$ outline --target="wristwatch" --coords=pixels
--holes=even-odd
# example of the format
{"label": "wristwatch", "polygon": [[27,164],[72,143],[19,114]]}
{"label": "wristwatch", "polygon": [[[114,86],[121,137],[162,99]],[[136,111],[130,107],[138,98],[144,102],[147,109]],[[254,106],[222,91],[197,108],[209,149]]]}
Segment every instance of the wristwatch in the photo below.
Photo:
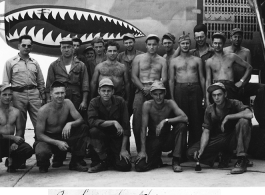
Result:
{"label": "wristwatch", "polygon": [[245,81],[242,79],[239,80],[243,83]]}
{"label": "wristwatch", "polygon": [[166,123],[168,124],[169,123],[169,119],[165,119]]}

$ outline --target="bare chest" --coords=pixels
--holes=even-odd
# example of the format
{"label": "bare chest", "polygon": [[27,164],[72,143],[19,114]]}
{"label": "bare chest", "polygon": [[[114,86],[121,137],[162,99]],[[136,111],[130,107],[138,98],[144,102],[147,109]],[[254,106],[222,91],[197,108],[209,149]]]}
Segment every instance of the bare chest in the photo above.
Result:
{"label": "bare chest", "polygon": [[13,125],[15,123],[16,119],[16,118],[15,114],[11,111],[5,111],[1,110],[0,113],[0,124],[1,126],[8,125]]}
{"label": "bare chest", "polygon": [[176,65],[176,71],[179,72],[196,72],[197,70],[197,63],[193,61],[189,60],[188,61],[183,60],[179,61]]}
{"label": "bare chest", "polygon": [[101,75],[104,76],[109,76],[122,77],[124,73],[125,70],[119,65],[115,65],[113,66],[101,66],[103,67],[99,70]]}

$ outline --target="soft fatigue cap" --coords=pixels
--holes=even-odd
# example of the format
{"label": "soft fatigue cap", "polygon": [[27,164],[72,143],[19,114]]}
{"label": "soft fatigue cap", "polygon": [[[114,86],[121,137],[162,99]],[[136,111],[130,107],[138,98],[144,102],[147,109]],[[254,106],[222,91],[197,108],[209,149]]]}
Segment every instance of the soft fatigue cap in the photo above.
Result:
{"label": "soft fatigue cap", "polygon": [[60,43],[61,44],[69,44],[73,45],[73,41],[72,38],[66,37],[62,38],[62,39]]}
{"label": "soft fatigue cap", "polygon": [[123,35],[123,40],[126,38],[130,38],[134,40],[135,40],[135,38],[133,34],[129,33]]}
{"label": "soft fatigue cap", "polygon": [[153,34],[149,34],[146,39],[145,42],[147,43],[148,40],[152,38],[155,38],[157,41],[158,43],[160,41],[159,37],[157,35]]}
{"label": "soft fatigue cap", "polygon": [[99,83],[99,88],[101,88],[103,86],[110,86],[114,87],[114,85],[112,81],[108,78],[103,78]]}
{"label": "soft fatigue cap", "polygon": [[95,51],[92,45],[90,45],[86,47],[84,51],[84,53],[85,53],[90,50],[94,51],[95,53]]}
{"label": "soft fatigue cap", "polygon": [[215,83],[211,85],[207,88],[207,92],[211,94],[212,92],[216,90],[221,89],[225,91],[226,91],[226,89],[224,85],[222,83],[218,82],[216,83]]}
{"label": "soft fatigue cap", "polygon": [[212,40],[215,38],[219,38],[223,39],[224,42],[226,42],[226,37],[224,33],[222,32],[217,32],[212,35]]}
{"label": "soft fatigue cap", "polygon": [[243,34],[243,31],[239,28],[234,28],[230,33],[231,37],[232,36],[237,33]]}
{"label": "soft fatigue cap", "polygon": [[0,91],[2,92],[7,89],[8,89],[8,88],[12,90],[12,89],[11,85],[0,85]]}
{"label": "soft fatigue cap", "polygon": [[104,39],[101,37],[95,37],[92,41],[91,43],[93,44],[96,43],[101,43],[99,42],[103,43],[104,46]]}
{"label": "soft fatigue cap", "polygon": [[163,35],[162,39],[168,39],[172,41],[173,42],[175,42],[175,36],[170,33],[167,33]]}
{"label": "soft fatigue cap", "polygon": [[183,41],[187,40],[191,41],[190,36],[189,38],[189,34],[184,35],[186,34],[184,34],[180,36],[178,42],[181,43]]}
{"label": "soft fatigue cap", "polygon": [[151,92],[155,90],[166,90],[166,88],[164,86],[163,82],[159,81],[155,81],[151,86],[150,91]]}

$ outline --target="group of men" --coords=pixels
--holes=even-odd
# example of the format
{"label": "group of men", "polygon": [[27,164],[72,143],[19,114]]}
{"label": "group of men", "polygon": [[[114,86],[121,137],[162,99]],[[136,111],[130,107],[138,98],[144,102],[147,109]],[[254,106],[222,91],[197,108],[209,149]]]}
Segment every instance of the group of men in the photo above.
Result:
{"label": "group of men", "polygon": [[[227,167],[229,162],[235,151],[238,159],[231,173],[233,174],[245,172],[249,163],[247,156],[247,151],[251,135],[251,123],[252,113],[250,107],[239,102],[247,100],[247,96],[256,94],[265,85],[247,83],[252,69],[249,50],[241,46],[243,32],[238,28],[231,30],[231,46],[223,49],[226,39],[222,32],[215,32],[212,37],[212,46],[206,43],[207,27],[203,24],[199,24],[194,29],[194,36],[196,43],[196,49],[190,49],[191,40],[188,34],[181,35],[178,40],[179,47],[174,50],[175,36],[170,33],[165,34],[162,38],[162,45],[166,48],[166,53],[163,57],[157,54],[160,38],[154,34],[148,35],[145,40],[147,52],[144,53],[135,49],[135,36],[128,33],[123,36],[124,52],[119,53],[120,45],[116,42],[111,40],[106,43],[101,37],[94,38],[91,43],[84,51],[84,55],[80,54],[80,47],[82,42],[78,37],[68,38],[63,38],[60,43],[61,56],[49,66],[45,88],[42,72],[37,62],[28,55],[32,51],[33,39],[28,35],[20,36],[18,46],[19,54],[6,62],[4,69],[3,84],[0,89],[0,107],[1,121],[0,132],[1,138],[0,157],[7,157],[6,164],[8,172],[14,172],[18,169],[35,153],[40,172],[46,173],[50,165],[50,159],[53,154],[52,167],[57,168],[63,166],[67,151],[71,152],[70,170],[85,171],[93,173],[105,170],[112,167],[120,171],[131,171],[130,145],[129,138],[131,134],[130,127],[130,117],[133,113],[133,122],[132,127],[138,154],[135,160],[135,171],[147,171],[164,165],[161,159],[161,153],[171,151],[173,172],[181,172],[183,168],[179,165],[188,158],[212,166],[218,156],[222,153],[219,167]],[[27,117],[28,112],[34,127],[35,135],[35,142],[32,149],[25,141],[24,136]],[[92,162],[89,169],[84,160],[87,148],[90,148]],[[241,77],[236,80],[239,68]]]}

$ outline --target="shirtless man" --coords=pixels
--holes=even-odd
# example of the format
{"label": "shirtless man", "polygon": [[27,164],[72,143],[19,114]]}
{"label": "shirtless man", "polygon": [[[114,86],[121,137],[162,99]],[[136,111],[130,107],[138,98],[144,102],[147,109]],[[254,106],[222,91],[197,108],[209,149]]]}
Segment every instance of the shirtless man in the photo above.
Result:
{"label": "shirtless man", "polygon": [[24,130],[22,130],[22,126],[20,122],[20,111],[12,106],[10,104],[12,100],[12,96],[13,94],[12,89],[10,85],[2,85],[0,88],[0,146],[0,163],[3,157],[8,157],[6,161],[7,172],[15,172],[27,159],[31,157],[34,151],[30,145],[23,140],[24,134]]}
{"label": "shirtless man", "polygon": [[107,58],[105,54],[104,46],[105,42],[104,44],[104,39],[101,37],[96,37],[92,40],[91,44],[94,48],[94,49],[96,52],[96,65],[106,60]]}
{"label": "shirtless man", "polygon": [[[230,53],[234,53],[238,55],[241,59],[247,61],[250,65],[251,63],[251,55],[250,50],[242,46],[241,45],[241,44],[243,40],[243,32],[240,28],[236,28],[232,30],[230,34],[231,38],[230,38],[232,45],[224,48],[224,53],[228,54]],[[239,97],[245,105],[249,105],[250,101],[249,102],[249,97],[252,96],[257,95],[260,88],[264,87],[264,84],[256,83],[249,83],[248,81],[250,80],[251,76],[249,76],[245,82],[245,86],[243,88],[242,86],[243,97]],[[236,82],[240,80],[242,76],[242,71],[244,75],[245,69],[245,68],[239,65],[235,64],[233,65],[234,75],[234,81]]]}
{"label": "shirtless man", "polygon": [[[182,110],[178,106],[173,100],[168,100],[164,99],[166,94],[166,89],[161,81],[155,81],[152,85],[150,91],[151,97],[152,95],[152,100],[144,102],[143,107],[143,113],[141,135],[141,150],[138,154],[136,161],[135,169],[140,172],[145,171],[159,167],[162,165],[161,155],[162,151],[167,152],[173,150],[173,154],[172,167],[174,172],[181,172],[182,170],[180,165],[182,154],[185,151],[183,150],[186,146],[187,126],[188,118]],[[173,125],[173,129],[171,131],[171,125]],[[146,136],[147,132],[148,127],[148,136]]]}
{"label": "shirtless man", "polygon": [[[170,75],[169,78],[169,83],[171,95],[172,99],[174,99],[178,105],[184,112],[188,116],[189,124],[189,132],[188,145],[191,145],[200,139],[202,131],[201,127],[202,123],[202,117],[203,113],[202,106],[202,101],[205,95],[205,79],[203,73],[202,60],[198,57],[194,56],[189,53],[190,45],[191,41],[189,35],[182,35],[179,39],[179,46],[181,51],[180,56],[171,60],[169,70]],[[175,82],[177,84],[174,86]]]}
{"label": "shirtless man", "polygon": [[[227,98],[230,99],[239,99],[239,96],[238,92],[240,88],[244,86],[246,84],[246,80],[251,73],[252,69],[252,66],[247,62],[242,59],[237,55],[233,53],[226,53],[223,51],[223,47],[225,43],[226,39],[225,35],[221,32],[217,32],[213,34],[212,39],[212,43],[214,50],[215,54],[210,58],[206,61],[206,85],[207,89],[212,83],[220,82],[224,84],[226,88],[227,92]],[[235,82],[234,77],[234,72],[233,67],[236,62],[239,66],[240,65],[246,69],[244,74],[242,78],[238,82],[234,83]],[[206,102],[208,106],[209,104],[209,96],[207,92],[206,97]]]}
{"label": "shirtless man", "polygon": [[159,37],[153,34],[147,35],[146,42],[147,53],[142,54],[135,57],[132,64],[132,81],[137,88],[135,95],[133,106],[133,129],[138,153],[141,149],[140,144],[141,121],[142,119],[142,105],[146,100],[151,99],[150,94],[150,88],[154,81],[162,80],[163,84],[167,82],[167,67],[166,60],[162,57],[157,54],[158,47],[159,41]]}
{"label": "shirtless man", "polygon": [[[110,40],[105,46],[106,48],[106,52],[107,60],[97,65],[95,68],[91,83],[91,97],[94,98],[97,94],[97,88],[99,81],[103,79],[104,78],[110,78],[114,84],[114,88],[115,94],[116,95],[123,97],[124,99],[128,101],[129,97],[130,89],[130,84],[128,78],[128,71],[125,65],[117,61],[118,52],[120,47],[118,43],[114,41]],[[125,91],[124,89],[125,86]]]}
{"label": "shirtless man", "polygon": [[[36,142],[34,144],[35,152],[36,154],[37,164],[41,173],[47,173],[50,165],[50,159],[53,153],[54,154],[53,165],[51,165],[55,168],[63,166],[63,161],[66,153],[70,148],[72,155],[71,161],[69,165],[69,169],[83,172],[88,170],[86,166],[82,166],[80,162],[84,160],[86,145],[86,141],[88,134],[88,127],[84,123],[83,119],[71,101],[67,99],[65,99],[66,91],[64,84],[56,80],[51,86],[51,97],[52,101],[41,108],[38,113],[36,134],[37,138]],[[66,122],[70,114],[74,121]]]}

